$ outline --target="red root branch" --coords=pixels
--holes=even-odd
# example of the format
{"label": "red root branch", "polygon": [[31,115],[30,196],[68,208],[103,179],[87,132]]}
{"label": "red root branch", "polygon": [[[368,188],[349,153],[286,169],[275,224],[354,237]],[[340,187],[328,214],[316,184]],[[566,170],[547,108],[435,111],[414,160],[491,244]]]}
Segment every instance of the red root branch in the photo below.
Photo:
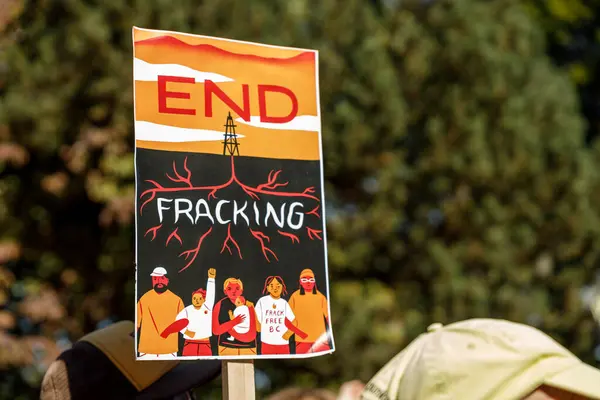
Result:
{"label": "red root branch", "polygon": [[183,169],[185,170],[186,174],[185,178],[177,172],[177,168],[175,165],[175,161],[173,161],[173,173],[175,174],[176,178],[174,178],[168,174],[165,174],[168,178],[174,182],[179,182],[184,183],[190,187],[194,187],[191,180],[192,178],[192,173],[187,166],[187,156],[183,161]]}
{"label": "red root branch", "polygon": [[291,239],[292,243],[296,242],[299,243],[300,241],[297,235],[295,235],[291,233],[285,232],[278,230],[278,233],[283,236],[287,237]]}
{"label": "red root branch", "polygon": [[185,260],[189,260],[188,259],[191,255],[192,257],[188,263],[181,269],[178,271],[180,272],[184,271],[186,269],[193,263],[196,258],[198,254],[203,241],[211,232],[213,228],[212,227],[200,237],[197,246],[193,249],[191,249],[183,252],[178,256],[180,257],[184,255],[185,255]]}
{"label": "red root branch", "polygon": [[316,230],[309,227],[306,227],[307,232],[309,239],[314,240],[316,238],[320,240],[322,240],[321,235],[320,237],[321,230]]}
{"label": "red root branch", "polygon": [[267,262],[271,262],[267,253],[269,253],[278,261],[277,255],[269,248],[266,246],[265,241],[270,242],[270,238],[263,233],[259,231],[255,231],[250,228],[249,229],[253,237],[257,239],[260,243],[262,252]]}
{"label": "red root branch", "polygon": [[177,234],[178,228],[177,228],[168,236],[165,246],[168,246],[169,242],[174,238],[179,241],[181,245],[183,244],[182,241],[181,237]]}
{"label": "red root branch", "polygon": [[148,234],[148,233],[152,232],[152,236],[153,234],[151,241],[152,241],[156,238],[157,232],[162,226],[162,224],[159,225],[154,227],[153,227],[147,230],[144,236],[145,238]]}
{"label": "red root branch", "polygon": [[191,172],[187,166],[187,157],[184,162],[184,168],[187,174],[185,178],[179,174],[174,163],[173,168],[176,178],[166,175],[171,181],[176,182],[184,183],[188,186],[182,187],[164,187],[152,180],[145,180],[155,187],[148,189],[141,193],[140,199],[145,199],[140,208],[140,215],[145,206],[156,198],[156,193],[165,193],[195,191],[209,191],[207,199],[216,199],[216,193],[220,190],[229,186],[235,182],[248,196],[255,200],[260,200],[259,194],[280,197],[298,197],[311,199],[320,202],[319,198],[314,195],[315,191],[315,187],[308,187],[302,192],[286,192],[275,190],[279,187],[286,186],[289,182],[277,183],[277,179],[281,171],[270,171],[267,182],[255,187],[249,186],[241,182],[236,175],[234,156],[231,156],[231,175],[228,181],[220,185],[202,186],[193,186],[191,182]]}
{"label": "red root branch", "polygon": [[251,190],[254,188],[252,188],[242,184],[240,184],[240,185],[246,194],[248,194],[251,198],[255,200],[259,200],[261,198]]}
{"label": "red root branch", "polygon": [[[230,156],[231,175],[227,181],[219,185],[201,186],[194,186],[191,181],[192,173],[187,164],[187,156],[184,160],[183,165],[184,175],[180,174],[174,161],[173,164],[173,172],[165,174],[169,181],[184,184],[178,187],[165,187],[153,180],[145,180],[153,186],[141,193],[140,198],[143,202],[140,208],[140,216],[145,206],[156,199],[157,194],[166,193],[177,193],[195,191],[206,191],[208,200],[217,198],[217,192],[233,184],[237,185],[241,189],[250,197],[255,200],[260,200],[260,195],[280,197],[301,198],[310,199],[320,203],[320,199],[315,194],[315,187],[307,187],[301,192],[284,192],[277,189],[287,186],[289,182],[278,182],[282,170],[270,170],[266,182],[255,186],[246,185],[237,177],[235,167],[235,156]],[[271,239],[262,232],[249,229],[252,235],[260,244],[262,252],[267,262],[271,262],[272,258],[279,261],[275,252],[267,246]],[[193,264],[198,255],[203,241],[212,231],[212,227],[199,238],[195,248],[184,251],[178,257],[184,256],[187,263],[179,272],[183,271]],[[242,259],[241,247],[231,234],[231,226],[228,224],[228,232],[222,246],[221,253],[227,250],[232,256],[234,251],[231,245],[233,245]],[[309,240],[323,240],[321,236],[322,231],[306,227]],[[168,237],[164,246],[168,246],[172,239],[178,240],[181,246],[184,242],[178,233],[178,227],[172,232]],[[288,232],[278,231],[279,235],[289,238],[294,243],[299,243],[301,239],[296,235]],[[156,238],[157,232],[162,226],[162,224],[146,231],[145,236],[152,232],[152,241]],[[319,204],[305,215],[313,215],[321,219]]]}
{"label": "red root branch", "polygon": [[289,182],[277,183],[277,180],[278,176],[281,172],[281,170],[276,171],[272,170],[271,170],[268,176],[267,181],[266,183],[257,186],[256,188],[257,190],[268,189],[273,190],[279,187],[287,186]]}
{"label": "red root branch", "polygon": [[191,176],[192,174],[190,170],[188,169],[187,164],[187,157],[185,157],[183,165],[186,172],[186,177],[184,177],[178,173],[176,166],[175,161],[173,161],[173,171],[176,177],[176,178],[171,177],[168,173],[164,174],[168,177],[167,178],[174,182],[185,183],[188,187],[193,188],[193,186],[191,182]]}
{"label": "red root branch", "polygon": [[314,209],[309,212],[306,213],[306,215],[314,215],[319,218],[320,218],[320,215],[318,211],[320,207],[320,205],[317,205]]}
{"label": "red root branch", "polygon": [[154,185],[155,187],[154,189],[150,189],[143,192],[140,196],[141,199],[145,194],[150,193],[151,195],[142,205],[140,208],[140,215],[142,215],[142,212],[145,205],[155,199],[156,194],[155,190],[158,189],[164,189],[164,187],[160,185],[160,184],[153,180],[146,180],[146,182],[148,182]]}
{"label": "red root branch", "polygon": [[223,246],[220,253],[223,253],[226,248],[229,252],[231,256],[233,253],[228,243],[229,242],[231,242],[235,247],[236,248],[239,255],[240,259],[243,259],[242,255],[241,250],[238,244],[235,240],[231,235],[231,224],[228,224],[227,232],[227,236],[224,242],[223,241]]}

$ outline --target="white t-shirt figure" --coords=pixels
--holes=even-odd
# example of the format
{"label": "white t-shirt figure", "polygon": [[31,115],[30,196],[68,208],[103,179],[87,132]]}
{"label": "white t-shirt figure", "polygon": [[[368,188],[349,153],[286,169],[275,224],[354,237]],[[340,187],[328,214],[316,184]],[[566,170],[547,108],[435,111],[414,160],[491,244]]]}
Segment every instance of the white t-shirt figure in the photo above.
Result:
{"label": "white t-shirt figure", "polygon": [[[236,308],[232,313],[230,310],[230,318],[233,319],[240,315],[244,315],[245,319],[234,327],[234,329],[237,333],[244,334],[248,332],[250,327],[250,317],[249,308],[245,305],[245,301],[244,297],[240,296],[235,300]],[[228,340],[232,341],[236,339],[231,335]]]}
{"label": "white t-shirt figure", "polygon": [[[188,326],[181,330],[181,332],[186,340],[197,340],[206,339],[212,336],[212,311],[215,299],[215,278],[208,278],[207,283],[206,298],[203,304],[197,309],[193,304],[186,307],[177,315],[176,320],[187,318],[189,322]],[[184,333],[188,330],[195,333],[193,339]]]}
{"label": "white t-shirt figure", "polygon": [[261,325],[261,342],[272,345],[284,345],[289,344],[289,340],[284,339],[283,336],[289,329],[285,326],[285,320],[294,321],[295,316],[291,308],[286,300],[282,298],[274,299],[270,294],[259,299],[256,305],[255,310],[257,318]]}

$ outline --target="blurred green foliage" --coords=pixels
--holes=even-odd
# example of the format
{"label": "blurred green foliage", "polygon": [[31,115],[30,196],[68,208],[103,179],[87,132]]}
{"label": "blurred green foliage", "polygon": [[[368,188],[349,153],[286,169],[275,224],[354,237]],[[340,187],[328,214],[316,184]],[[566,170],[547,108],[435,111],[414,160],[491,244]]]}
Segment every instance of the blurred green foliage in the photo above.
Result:
{"label": "blurred green foliage", "polygon": [[[333,324],[337,350],[335,355],[306,361],[257,362],[277,387],[293,384],[335,387],[347,379],[369,379],[386,361],[433,322],[445,323],[471,317],[497,317],[526,322],[546,330],[588,362],[593,362],[596,325],[580,297],[582,287],[593,282],[600,254],[600,191],[598,146],[587,147],[576,88],[568,72],[555,66],[546,54],[545,32],[517,0],[359,1],[310,0],[196,1],[132,0],[111,3],[98,0],[24,1],[17,16],[5,27],[0,52],[0,259],[7,283],[0,287],[0,305],[8,316],[0,331],[24,357],[8,359],[5,347],[0,347],[0,368],[8,368],[0,384],[0,399],[33,398],[46,364],[63,346],[107,320],[133,318],[133,193],[132,26],[182,31],[319,50]],[[558,0],[545,3],[554,16],[567,22],[587,16],[583,3]],[[36,347],[24,340],[30,337],[51,339]],[[31,304],[40,299],[54,309]]]}
{"label": "blurred green foliage", "polygon": [[600,0],[526,0],[528,10],[541,25],[545,32],[548,40],[547,51],[555,63],[568,71],[572,80],[577,84],[581,106],[584,115],[589,122],[588,126],[587,135],[590,140],[597,136],[600,126],[600,78],[597,73],[600,61]]}

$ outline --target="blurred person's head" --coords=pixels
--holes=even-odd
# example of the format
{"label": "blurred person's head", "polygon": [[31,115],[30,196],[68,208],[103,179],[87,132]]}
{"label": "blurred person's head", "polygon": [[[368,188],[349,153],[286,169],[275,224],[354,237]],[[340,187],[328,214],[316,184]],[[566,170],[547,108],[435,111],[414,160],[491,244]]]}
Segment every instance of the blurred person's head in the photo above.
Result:
{"label": "blurred person's head", "polygon": [[152,286],[154,290],[158,293],[164,293],[168,288],[169,280],[167,277],[167,272],[165,268],[161,267],[156,267],[150,275],[152,280]]}
{"label": "blurred person's head", "polygon": [[365,387],[365,385],[362,381],[358,380],[354,380],[346,382],[341,386],[336,400],[359,400],[361,394]]}
{"label": "blurred person's head", "polygon": [[200,309],[205,302],[206,294],[206,290],[205,290],[201,288],[199,289],[198,289],[192,293],[192,302],[193,306],[197,309]]}
{"label": "blurred person's head", "polygon": [[280,391],[266,398],[266,400],[337,400],[337,396],[334,392],[324,389],[298,388],[288,388]]}
{"label": "blurred person's head", "polygon": [[40,400],[149,400],[153,399],[176,400],[189,400],[194,398],[192,390],[211,381],[219,375],[221,365],[219,361],[203,361],[185,364],[177,361],[136,361],[134,353],[134,324],[130,321],[122,321],[86,335],[74,344],[72,348],[65,351],[51,364],[43,379]]}
{"label": "blurred person's head", "polygon": [[448,325],[434,324],[428,328],[428,333],[422,334],[384,366],[367,384],[361,396],[364,400],[385,399],[419,400],[423,399],[498,400],[580,400],[587,399],[600,400],[600,371],[584,363],[562,346],[544,333],[530,326],[501,320],[485,319],[473,319]]}
{"label": "blurred person's head", "polygon": [[304,269],[300,274],[300,294],[303,295],[306,293],[316,294],[316,283],[314,273],[311,269]]}

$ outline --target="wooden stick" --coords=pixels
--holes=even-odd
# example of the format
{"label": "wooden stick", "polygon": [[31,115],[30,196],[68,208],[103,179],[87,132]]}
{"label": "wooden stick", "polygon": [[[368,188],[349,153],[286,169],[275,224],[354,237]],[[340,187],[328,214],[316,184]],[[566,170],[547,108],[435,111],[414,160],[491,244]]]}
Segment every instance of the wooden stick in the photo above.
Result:
{"label": "wooden stick", "polygon": [[223,400],[255,400],[255,390],[254,367],[253,360],[247,360],[226,361],[222,361],[222,380]]}

